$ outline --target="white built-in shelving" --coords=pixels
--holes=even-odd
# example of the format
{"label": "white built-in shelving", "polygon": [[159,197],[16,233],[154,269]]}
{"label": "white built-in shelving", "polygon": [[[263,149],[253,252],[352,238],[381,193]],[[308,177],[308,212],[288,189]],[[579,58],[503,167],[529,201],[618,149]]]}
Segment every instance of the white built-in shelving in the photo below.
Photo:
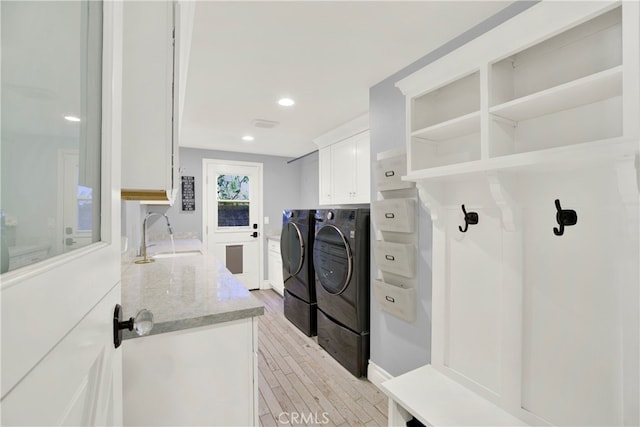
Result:
{"label": "white built-in shelving", "polygon": [[[401,422],[409,412],[425,422],[437,424],[434,420],[487,419],[515,419],[532,425],[640,425],[640,324],[639,175],[640,141],[640,2],[603,2],[541,2],[397,83],[406,98],[407,181],[416,183],[420,201],[430,210],[432,222],[432,335],[430,367],[392,379],[386,388],[391,399],[389,420]],[[429,397],[452,392],[461,397],[446,408],[429,402]],[[577,222],[561,226],[560,210]],[[489,418],[478,412],[482,406],[491,412]]]}
{"label": "white built-in shelving", "polygon": [[412,132],[412,137],[435,141],[440,141],[453,139],[458,137],[480,132],[480,111],[476,111],[434,125]]}
{"label": "white built-in shelving", "polygon": [[622,92],[622,65],[554,87],[506,102],[490,108],[490,113],[514,122],[518,122],[578,107],[600,101],[620,96]]}
{"label": "white built-in shelving", "polygon": [[[637,107],[637,73],[633,56],[623,62],[623,5],[603,7],[603,13],[584,14],[571,25],[554,18],[545,29],[523,41],[520,35],[486,50],[495,52],[495,59],[467,50],[440,66],[432,73],[418,72],[397,84],[407,96],[408,179],[427,178],[429,169],[437,169],[436,176],[463,174],[477,170],[504,169],[511,160],[516,168],[522,160],[522,154],[550,150],[549,155],[531,161],[537,163],[555,159],[555,150],[561,147],[572,146],[590,151],[590,143],[606,140],[633,139],[639,125],[628,123],[625,131],[623,117],[631,117],[629,111]],[[451,70],[460,70],[464,63],[471,71],[456,76]],[[463,55],[478,59],[471,63]],[[493,160],[505,157],[499,163]],[[565,9],[562,14],[571,15]]]}

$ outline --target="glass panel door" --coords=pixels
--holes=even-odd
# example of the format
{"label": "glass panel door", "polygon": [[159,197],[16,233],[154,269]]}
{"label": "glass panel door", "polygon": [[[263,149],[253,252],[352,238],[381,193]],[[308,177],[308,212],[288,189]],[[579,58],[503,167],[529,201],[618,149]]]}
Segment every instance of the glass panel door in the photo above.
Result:
{"label": "glass panel door", "polygon": [[1,23],[1,134],[0,138],[1,176],[0,208],[2,229],[2,272],[12,270],[100,241],[100,177],[102,58],[102,2],[46,1],[39,2],[3,1],[0,7]]}

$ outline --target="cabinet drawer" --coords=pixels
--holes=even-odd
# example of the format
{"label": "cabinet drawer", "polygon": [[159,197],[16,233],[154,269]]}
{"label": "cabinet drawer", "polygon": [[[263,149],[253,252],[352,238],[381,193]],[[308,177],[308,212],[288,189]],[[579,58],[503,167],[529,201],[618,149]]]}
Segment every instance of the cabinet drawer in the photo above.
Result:
{"label": "cabinet drawer", "polygon": [[416,249],[414,245],[408,244],[394,243],[382,241],[374,241],[374,251],[376,262],[379,268],[384,271],[400,275],[404,277],[411,278],[415,277],[416,263],[416,259],[415,255]]}
{"label": "cabinet drawer", "polygon": [[415,288],[405,288],[388,284],[379,280],[373,280],[375,298],[378,305],[382,310],[387,312],[408,322],[414,322],[416,314],[415,292]]}
{"label": "cabinet drawer", "polygon": [[406,163],[406,156],[398,156],[376,161],[375,166],[375,186],[378,191],[385,191],[390,190],[405,189],[414,187],[415,183],[401,180],[401,176],[406,175],[407,168]]}
{"label": "cabinet drawer", "polygon": [[414,199],[389,199],[376,201],[372,203],[372,212],[374,224],[380,231],[385,231],[409,233],[414,232],[415,228],[415,219],[416,203]]}

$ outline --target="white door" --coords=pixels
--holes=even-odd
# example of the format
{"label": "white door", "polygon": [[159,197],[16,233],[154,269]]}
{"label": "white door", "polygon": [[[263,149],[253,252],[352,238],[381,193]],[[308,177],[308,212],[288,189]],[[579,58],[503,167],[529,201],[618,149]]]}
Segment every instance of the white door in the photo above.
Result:
{"label": "white door", "polygon": [[[1,425],[117,425],[122,424],[121,351],[114,349],[112,323],[114,308],[120,297],[120,199],[120,121],[121,3],[85,1],[81,2],[3,2],[0,10],[2,37],[2,181],[11,183],[1,195],[2,213],[12,217],[13,235],[3,223],[3,258],[12,254],[8,248],[29,244],[35,230],[43,230],[39,238],[51,242],[49,259],[2,274],[0,287],[1,311]],[[74,141],[79,148],[83,183],[93,189],[96,222],[92,223],[92,244],[67,252],[56,252],[58,192],[56,188],[57,149]],[[72,114],[81,121],[72,122],[62,117]]]}
{"label": "white door", "polygon": [[204,187],[203,197],[205,208],[203,216],[203,234],[206,247],[249,289],[259,289],[263,275],[263,240],[261,223],[262,213],[262,163],[256,163],[203,159]]}

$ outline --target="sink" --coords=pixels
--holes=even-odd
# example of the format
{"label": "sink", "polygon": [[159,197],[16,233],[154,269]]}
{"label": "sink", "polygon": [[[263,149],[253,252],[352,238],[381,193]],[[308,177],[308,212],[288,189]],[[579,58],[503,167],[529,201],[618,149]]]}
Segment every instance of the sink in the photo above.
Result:
{"label": "sink", "polygon": [[199,250],[189,250],[187,251],[164,252],[157,253],[151,257],[157,259],[166,258],[185,257],[189,256],[202,255],[202,252]]}

